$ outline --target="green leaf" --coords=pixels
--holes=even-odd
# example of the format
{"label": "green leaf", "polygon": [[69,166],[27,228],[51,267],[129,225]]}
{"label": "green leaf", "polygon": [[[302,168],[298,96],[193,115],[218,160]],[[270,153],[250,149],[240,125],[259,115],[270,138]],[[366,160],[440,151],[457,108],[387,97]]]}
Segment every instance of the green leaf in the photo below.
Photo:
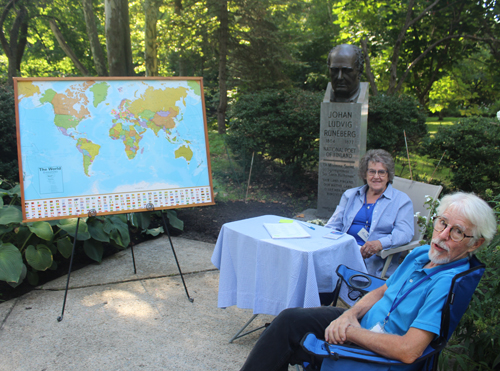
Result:
{"label": "green leaf", "polygon": [[58,250],[57,246],[53,243],[48,241],[47,246],[50,250],[53,256],[58,252]]}
{"label": "green leaf", "polygon": [[57,246],[58,250],[63,257],[67,259],[71,256],[73,247],[73,244],[68,236],[67,236],[63,238],[62,238],[57,241]]}
{"label": "green leaf", "polygon": [[166,212],[169,222],[172,227],[181,231],[183,231],[184,227],[184,222],[178,218],[176,212],[173,210],[167,210],[167,212]]}
{"label": "green leaf", "polygon": [[104,229],[104,231],[109,233],[111,239],[116,242],[120,246],[126,248],[130,242],[130,236],[128,226],[122,219],[121,217],[117,216],[113,216],[106,219]]}
{"label": "green leaf", "polygon": [[88,257],[100,263],[102,262],[103,251],[103,247],[101,242],[92,240],[88,240],[84,242],[84,250]]}
{"label": "green leaf", "polygon": [[109,236],[104,230],[104,223],[96,219],[92,222],[88,224],[88,229],[90,234],[92,238],[98,241],[105,242],[109,242]]}
{"label": "green leaf", "polygon": [[55,261],[53,261],[51,267],[50,265],[49,270],[55,271],[55,269],[56,271],[58,267],[58,263]]}
{"label": "green leaf", "polygon": [[141,230],[146,229],[149,227],[151,220],[151,212],[142,212],[140,213],[135,213],[136,217],[137,215],[138,222],[138,226]]}
{"label": "green leaf", "polygon": [[17,283],[15,282],[7,282],[11,287],[15,288],[21,284],[23,282],[27,275],[27,269],[25,264],[23,262],[22,266],[22,270],[21,274]]}
{"label": "green leaf", "polygon": [[14,228],[14,226],[13,225],[9,225],[5,226],[6,225],[0,225],[0,235],[5,234],[11,232]]}
{"label": "green leaf", "polygon": [[0,245],[0,280],[10,282],[18,283],[20,279],[22,273],[23,261],[22,256],[18,248],[12,244],[8,243]]}
{"label": "green leaf", "polygon": [[0,209],[0,225],[6,225],[12,223],[21,223],[22,221],[22,212],[20,207],[15,205],[13,206],[4,206],[4,207]]}
{"label": "green leaf", "polygon": [[[68,233],[71,237],[75,237],[76,228],[77,222],[77,218],[71,219],[64,219],[60,220],[57,226]],[[77,240],[83,241],[87,240],[91,238],[91,236],[88,230],[88,226],[86,222],[82,220],[80,220],[78,228]]]}
{"label": "green leaf", "polygon": [[53,259],[52,254],[50,250],[47,246],[39,244],[35,248],[33,245],[29,245],[26,250],[25,254],[26,260],[30,266],[39,271],[44,271],[49,268],[52,264]]}
{"label": "green leaf", "polygon": [[53,238],[53,231],[51,226],[48,222],[41,221],[37,222],[29,223],[28,226],[31,232],[35,233],[38,237],[44,240],[49,241]]}
{"label": "green leaf", "polygon": [[152,229],[148,229],[145,233],[153,236],[156,236],[162,233],[164,233],[164,230],[162,226],[160,226],[160,227]]}
{"label": "green leaf", "polygon": [[35,271],[28,270],[27,273],[27,279],[29,283],[33,286],[37,286],[39,281],[38,273]]}

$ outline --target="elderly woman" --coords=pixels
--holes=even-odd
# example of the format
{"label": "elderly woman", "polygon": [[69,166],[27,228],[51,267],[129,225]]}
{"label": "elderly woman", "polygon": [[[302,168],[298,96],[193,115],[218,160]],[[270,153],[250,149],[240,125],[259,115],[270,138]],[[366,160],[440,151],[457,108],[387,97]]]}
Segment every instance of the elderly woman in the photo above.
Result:
{"label": "elderly woman", "polygon": [[[347,190],[343,195],[339,204],[326,226],[342,232],[352,235],[360,246],[360,250],[366,264],[368,272],[373,275],[380,276],[384,265],[384,260],[375,254],[381,250],[394,248],[410,242],[414,233],[414,216],[412,202],[406,194],[393,188],[391,184],[394,178],[395,172],[394,162],[390,154],[383,150],[369,150],[360,161],[359,174],[366,184],[360,187]],[[387,272],[387,277],[396,269],[399,259],[399,254],[394,256]]]}

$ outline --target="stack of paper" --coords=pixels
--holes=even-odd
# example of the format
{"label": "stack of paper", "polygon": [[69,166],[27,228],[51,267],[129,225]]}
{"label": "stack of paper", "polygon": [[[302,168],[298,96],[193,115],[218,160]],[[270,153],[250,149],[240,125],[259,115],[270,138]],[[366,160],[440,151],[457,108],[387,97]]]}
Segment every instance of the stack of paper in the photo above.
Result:
{"label": "stack of paper", "polygon": [[311,237],[309,233],[297,222],[293,222],[291,223],[265,223],[263,224],[266,229],[272,238],[304,238]]}

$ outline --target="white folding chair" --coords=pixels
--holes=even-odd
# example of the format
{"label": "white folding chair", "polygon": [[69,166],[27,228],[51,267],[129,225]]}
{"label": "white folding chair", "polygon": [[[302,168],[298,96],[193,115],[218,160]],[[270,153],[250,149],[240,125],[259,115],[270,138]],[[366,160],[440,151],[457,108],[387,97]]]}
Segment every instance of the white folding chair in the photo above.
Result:
{"label": "white folding chair", "polygon": [[[394,177],[393,184],[392,184],[394,188],[407,194],[412,201],[415,213],[419,212],[421,216],[431,217],[430,212],[425,204],[426,200],[426,196],[431,197],[436,200],[442,190],[442,186],[429,184],[410,180],[398,177]],[[414,227],[415,233],[412,240],[408,244],[393,248],[380,251],[377,255],[386,260],[381,275],[383,279],[392,260],[394,254],[405,251],[411,250],[419,245],[419,241],[423,239],[423,235],[417,223],[418,218],[414,216]]]}

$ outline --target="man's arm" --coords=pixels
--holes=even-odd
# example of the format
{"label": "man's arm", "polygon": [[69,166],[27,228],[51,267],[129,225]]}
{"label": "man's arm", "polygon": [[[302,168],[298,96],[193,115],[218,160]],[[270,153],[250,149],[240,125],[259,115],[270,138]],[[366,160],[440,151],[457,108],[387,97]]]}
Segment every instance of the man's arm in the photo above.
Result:
{"label": "man's arm", "polygon": [[405,363],[411,363],[421,356],[427,347],[436,335],[431,332],[411,327],[406,334],[402,336],[398,335],[377,333],[371,331],[360,327],[349,327],[347,330],[347,340],[352,342],[366,349],[370,350],[388,358],[395,359]]}
{"label": "man's arm", "polygon": [[338,318],[329,325],[325,331],[325,340],[330,343],[337,344],[342,344],[347,341],[352,342],[364,348],[382,355],[388,358],[395,359],[405,363],[411,363],[419,357],[430,343],[435,335],[431,332],[411,327],[405,335],[401,336],[400,335],[376,333],[366,329],[361,328],[359,321],[374,304],[382,298],[387,288],[386,283],[383,286],[367,294],[350,309],[345,312]]}
{"label": "man's arm", "polygon": [[336,344],[340,343],[341,345],[346,339],[346,332],[349,327],[360,327],[359,321],[373,305],[381,299],[387,289],[387,285],[385,283],[384,285],[372,291],[360,299],[353,307],[346,311],[329,325],[325,330],[325,340],[330,343]]}

